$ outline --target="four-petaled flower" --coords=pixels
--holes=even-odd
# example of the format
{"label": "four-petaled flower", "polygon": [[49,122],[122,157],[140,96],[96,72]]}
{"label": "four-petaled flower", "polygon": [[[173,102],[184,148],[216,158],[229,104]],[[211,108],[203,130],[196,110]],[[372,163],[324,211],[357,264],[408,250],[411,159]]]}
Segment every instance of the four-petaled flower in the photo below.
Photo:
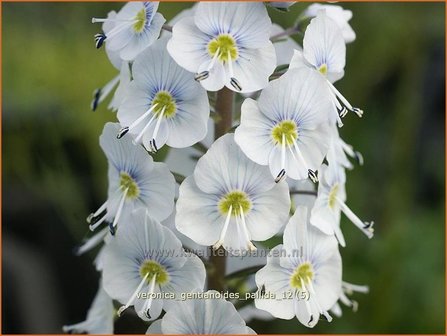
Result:
{"label": "four-petaled flower", "polygon": [[133,136],[136,143],[142,143],[149,151],[156,151],[166,143],[172,147],[181,148],[191,146],[206,137],[207,126],[210,110],[208,98],[205,90],[194,79],[192,74],[177,65],[166,50],[166,38],[159,40],[137,57],[132,68],[133,78],[123,102],[118,111],[118,119],[123,126],[118,135],[119,139],[128,132]]}
{"label": "four-petaled flower", "polygon": [[[184,251],[180,241],[173,232],[149,216],[144,209],[133,212],[127,219],[127,223],[119,230],[114,238],[104,247],[102,271],[104,282],[104,288],[109,295],[123,304],[116,314],[120,315],[128,306],[134,305],[136,311],[143,320],[152,320],[157,319],[163,309],[167,309],[176,304],[175,296],[197,289],[202,290],[205,282],[205,269],[201,260],[195,255]],[[167,299],[163,293],[171,293],[175,298]]]}
{"label": "four-petaled flower", "polygon": [[262,165],[269,165],[272,174],[279,183],[286,175],[294,179],[304,179],[310,176],[312,180],[317,181],[316,171],[322,163],[330,144],[331,136],[329,119],[333,106],[329,92],[323,78],[311,70],[307,69],[295,69],[289,71],[278,79],[271,82],[262,92],[257,102],[249,98],[244,101],[241,110],[241,123],[235,132],[235,140],[247,156],[252,160]]}
{"label": "four-petaled flower", "polygon": [[103,25],[104,33],[95,34],[96,47],[100,48],[105,42],[112,51],[118,51],[121,58],[128,61],[134,60],[137,55],[153,43],[159,37],[161,29],[165,21],[164,17],[157,11],[159,2],[129,2],[115,15],[105,19],[95,18],[91,19],[93,23],[102,22],[111,24]]}
{"label": "four-petaled flower", "polygon": [[261,166],[248,159],[236,144],[232,134],[228,134],[215,141],[208,151],[198,162],[193,175],[186,178],[180,187],[176,210],[176,226],[179,231],[201,245],[212,245],[217,248],[223,245],[226,250],[234,254],[240,254],[256,248],[251,241],[263,241],[273,236],[283,227],[287,220],[290,207],[290,199],[287,182],[276,184],[270,174],[267,167]]}
{"label": "four-petaled flower", "polygon": [[210,335],[227,334],[239,335],[240,334],[256,334],[252,329],[248,327],[237,311],[233,304],[220,297],[221,293],[211,290],[204,293],[205,299],[189,299],[179,302],[168,311],[161,320],[153,322],[148,329],[146,334],[206,334]]}
{"label": "four-petaled flower", "polygon": [[335,106],[336,106],[334,118],[338,122],[339,126],[343,125],[341,118],[345,116],[348,111],[352,111],[361,117],[364,112],[360,109],[352,106],[347,100],[335,87],[332,83],[343,77],[346,58],[346,47],[341,30],[337,24],[325,14],[325,11],[319,11],[317,16],[312,19],[305,32],[303,43],[303,51],[296,50],[288,68],[310,68],[327,80],[326,84],[330,89]]}
{"label": "four-petaled flower", "polygon": [[174,25],[171,38],[167,45],[168,50],[177,63],[189,71],[196,73],[196,80],[200,81],[204,88],[210,91],[217,91],[225,86],[234,91],[241,92],[252,92],[261,89],[267,85],[269,77],[274,71],[276,64],[275,50],[269,38],[273,26],[263,3],[247,2],[199,2],[195,10],[194,17],[187,17],[182,19]]}
{"label": "four-petaled flower", "polygon": [[128,135],[119,140],[115,136],[120,128],[119,124],[113,123],[107,123],[100,138],[100,144],[108,160],[109,165],[108,174],[109,179],[108,198],[104,204],[87,218],[92,231],[105,221],[109,223],[110,229],[113,234],[120,219],[125,217],[134,210],[141,208],[147,209],[152,217],[160,221],[166,219],[171,213],[174,207],[175,181],[166,164],[154,162],[151,156],[140,146],[134,144]]}
{"label": "four-petaled flower", "polygon": [[256,307],[267,311],[278,318],[291,319],[296,316],[301,323],[308,327],[314,327],[322,314],[328,321],[333,320],[327,311],[334,306],[340,296],[342,281],[342,264],[337,242],[334,236],[328,236],[308,224],[307,208],[299,206],[284,230],[283,245],[276,246],[270,253],[267,259],[267,265],[256,273],[256,284],[260,290],[255,301]]}

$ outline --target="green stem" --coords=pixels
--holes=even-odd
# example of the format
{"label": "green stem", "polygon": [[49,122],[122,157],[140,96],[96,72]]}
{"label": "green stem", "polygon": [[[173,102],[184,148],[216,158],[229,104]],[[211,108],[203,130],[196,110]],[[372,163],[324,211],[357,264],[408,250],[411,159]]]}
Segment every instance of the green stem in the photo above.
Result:
{"label": "green stem", "polygon": [[[215,140],[226,134],[232,128],[234,105],[234,92],[225,87],[217,93],[215,108],[218,118],[215,125]],[[208,275],[208,288],[219,291],[223,291],[225,288],[224,280],[226,269],[226,254],[222,247],[221,247],[216,251],[211,250],[209,262],[212,266],[210,273]]]}

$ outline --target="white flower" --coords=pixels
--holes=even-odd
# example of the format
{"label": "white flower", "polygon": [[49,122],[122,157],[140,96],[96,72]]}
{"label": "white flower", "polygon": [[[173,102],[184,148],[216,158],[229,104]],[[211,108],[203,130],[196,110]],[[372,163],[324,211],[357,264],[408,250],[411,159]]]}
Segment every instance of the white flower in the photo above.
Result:
{"label": "white flower", "polygon": [[125,99],[120,107],[117,115],[121,125],[126,126],[118,133],[118,139],[128,132],[132,134],[136,143],[143,143],[146,148],[151,151],[156,151],[166,143],[172,147],[182,148],[190,146],[203,139],[206,135],[210,109],[206,91],[194,79],[193,75],[176,64],[166,50],[166,39],[160,39],[140,55],[135,61],[132,68],[133,80],[130,84]]}
{"label": "white flower", "polygon": [[340,117],[346,116],[347,111],[351,111],[362,117],[363,111],[351,105],[347,100],[335,87],[332,83],[343,77],[346,58],[346,46],[340,29],[336,23],[326,15],[324,11],[319,11],[317,17],[312,19],[306,30],[303,41],[303,51],[296,50],[290,64],[290,69],[303,67],[312,69],[326,79],[326,83],[332,93],[333,100],[337,109],[334,109],[340,127],[342,124]]}
{"label": "white flower", "polygon": [[222,298],[219,292],[212,290],[207,292],[197,294],[203,294],[205,298],[195,299],[187,299],[184,301],[180,301],[167,312],[162,319],[155,322],[148,328],[146,334],[207,334],[211,335],[226,334],[231,334],[235,335],[242,334],[256,334],[251,328],[247,327],[245,322],[238,313],[233,304]]}
{"label": "white flower", "polygon": [[100,144],[109,162],[108,176],[109,178],[108,199],[96,212],[91,214],[87,220],[92,231],[105,221],[109,222],[111,232],[114,233],[116,226],[120,220],[121,216],[125,217],[135,209],[146,208],[151,216],[158,220],[162,220],[168,217],[172,211],[174,205],[175,183],[174,177],[164,163],[153,162],[152,157],[140,146],[134,145],[130,137],[126,136],[119,140],[115,138],[120,126],[116,123],[107,123],[100,138]]}
{"label": "white flower", "polygon": [[337,302],[331,309],[331,311],[335,316],[340,317],[342,316],[342,312],[341,307],[339,303],[340,302],[346,306],[351,307],[354,312],[356,312],[358,308],[358,303],[355,301],[350,299],[347,295],[351,295],[355,292],[366,293],[370,292],[368,286],[357,285],[342,281],[342,290],[340,294],[339,302]]}
{"label": "white flower", "polygon": [[[118,315],[133,304],[136,311],[143,320],[155,320],[160,314],[162,309],[176,304],[175,297],[181,293],[191,291],[197,288],[203,289],[205,278],[205,269],[203,264],[197,256],[184,251],[180,242],[171,231],[149,216],[145,210],[139,210],[133,212],[128,218],[128,222],[119,230],[114,238],[104,248],[102,269],[105,289],[110,296],[124,304],[118,311]],[[169,298],[166,293],[174,294],[174,298]]]}
{"label": "white flower", "polygon": [[373,222],[362,222],[345,203],[346,199],[345,183],[346,179],[344,168],[340,166],[329,166],[323,165],[321,169],[321,174],[318,189],[318,195],[313,208],[310,223],[326,234],[331,235],[335,234],[341,246],[346,246],[345,240],[340,228],[340,215],[342,211],[348,218],[353,223],[369,238],[373,238]]}
{"label": "white flower", "polygon": [[191,72],[196,73],[196,79],[200,81],[204,88],[210,91],[216,91],[225,86],[234,91],[243,92],[252,92],[261,89],[267,85],[269,77],[274,71],[276,64],[275,50],[269,39],[272,24],[263,3],[245,2],[200,2],[196,7],[194,17],[187,17],[182,19],[174,25],[171,39],[168,43],[168,51],[178,64]]}
{"label": "white flower", "polygon": [[76,324],[67,326],[63,326],[63,333],[88,334],[113,334],[114,324],[114,309],[112,300],[104,290],[100,282],[100,286],[94,299],[91,306],[88,311],[86,320]]}
{"label": "white flower", "polygon": [[326,158],[330,166],[331,165],[339,165],[347,169],[352,169],[353,167],[352,163],[349,161],[348,156],[355,159],[359,163],[357,164],[363,165],[363,157],[361,153],[357,151],[354,151],[353,147],[344,142],[340,136],[337,127],[333,126],[332,129],[333,134],[331,144]]}
{"label": "white flower", "polygon": [[279,245],[270,252],[267,261],[267,265],[256,273],[256,282],[259,288],[265,289],[259,291],[258,295],[265,291],[264,297],[255,299],[255,307],[268,311],[277,318],[290,319],[296,316],[301,323],[308,327],[316,326],[321,314],[329,321],[333,320],[327,312],[336,302],[340,296],[341,286],[342,266],[336,238],[324,234],[308,224],[306,207],[298,207],[285,229],[283,239],[285,245]]}
{"label": "white flower", "polygon": [[180,187],[177,205],[176,226],[179,231],[201,245],[214,245],[214,249],[222,245],[226,250],[234,254],[240,254],[248,250],[256,249],[250,240],[263,241],[273,236],[283,227],[287,220],[290,207],[290,200],[287,183],[275,184],[267,168],[260,166],[248,159],[235,143],[232,134],[228,134],[215,141],[208,151],[198,162],[193,175],[186,178]]}
{"label": "white flower", "polygon": [[104,25],[104,34],[95,34],[96,47],[100,48],[105,42],[111,50],[118,51],[121,58],[128,61],[134,60],[137,55],[153,43],[157,39],[160,34],[161,29],[165,21],[164,17],[157,11],[159,2],[129,2],[113,17],[109,17],[105,19],[93,18],[92,22],[114,23],[109,25]]}
{"label": "white flower", "polygon": [[305,179],[309,176],[316,181],[316,171],[320,166],[328,150],[331,136],[329,121],[333,106],[328,89],[323,78],[310,69],[295,69],[289,71],[278,79],[270,82],[268,87],[262,91],[257,102],[251,99],[246,99],[241,108],[241,125],[235,130],[235,140],[247,156],[252,160],[261,165],[269,165],[271,173],[279,181],[287,175],[294,179]]}
{"label": "white flower", "polygon": [[319,11],[325,11],[326,15],[337,23],[342,33],[345,42],[348,43],[355,41],[356,36],[355,32],[349,24],[349,21],[352,17],[352,11],[346,10],[342,7],[337,5],[324,5],[316,3],[311,5],[305,10],[304,15],[308,17],[316,17]]}

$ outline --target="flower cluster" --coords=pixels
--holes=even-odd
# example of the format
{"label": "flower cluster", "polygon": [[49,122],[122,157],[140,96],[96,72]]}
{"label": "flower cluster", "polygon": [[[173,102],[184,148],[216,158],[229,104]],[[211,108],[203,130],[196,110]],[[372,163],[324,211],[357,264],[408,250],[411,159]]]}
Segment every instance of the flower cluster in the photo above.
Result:
{"label": "flower cluster", "polygon": [[[116,113],[117,122],[107,122],[99,139],[100,145],[108,161],[108,199],[86,219],[91,231],[103,226],[77,249],[79,255],[101,245],[94,264],[101,275],[100,288],[84,322],[64,327],[64,332],[113,333],[113,317],[122,315],[131,305],[142,320],[152,322],[146,333],[169,334],[255,334],[247,324],[237,302],[220,297],[217,291],[228,289],[226,281],[232,278],[212,256],[199,258],[191,249],[190,243],[230,256],[251,256],[265,247],[264,242],[275,236],[283,241],[268,253],[267,261],[245,279],[244,287],[252,281],[257,286],[251,306],[283,320],[295,318],[306,327],[313,327],[321,320],[332,321],[332,315],[341,316],[340,302],[357,310],[357,304],[348,297],[354,291],[367,292],[369,288],[342,282],[342,263],[339,246],[347,246],[340,227],[341,212],[370,239],[373,235],[373,223],[362,221],[346,204],[346,171],[355,167],[350,158],[363,165],[363,157],[340,138],[339,130],[348,111],[362,117],[363,110],[352,106],[333,84],[344,76],[346,61],[346,43],[354,42],[356,35],[348,22],[353,14],[339,6],[312,4],[305,9],[294,26],[286,29],[272,23],[268,13],[268,6],[287,13],[292,3],[270,2],[200,2],[181,13],[168,24],[158,10],[158,2],[129,2],[119,12],[111,11],[105,19],[94,18],[92,23],[101,22],[103,32],[95,35],[96,48],[104,46],[109,59],[119,74],[102,88],[94,91],[93,110],[117,87],[108,107]],[[171,172],[167,164],[155,161],[155,153],[164,146],[169,148],[193,149],[194,167],[193,172]],[[308,181],[315,190],[315,200],[308,206],[295,206],[298,181]],[[206,147],[203,141],[210,138],[212,121],[215,125],[215,142]],[[185,293],[202,294],[207,298],[181,300]],[[240,117],[234,111],[235,95],[241,96]],[[299,33],[304,35],[301,46],[291,37]],[[113,301],[121,305],[115,314]]]}

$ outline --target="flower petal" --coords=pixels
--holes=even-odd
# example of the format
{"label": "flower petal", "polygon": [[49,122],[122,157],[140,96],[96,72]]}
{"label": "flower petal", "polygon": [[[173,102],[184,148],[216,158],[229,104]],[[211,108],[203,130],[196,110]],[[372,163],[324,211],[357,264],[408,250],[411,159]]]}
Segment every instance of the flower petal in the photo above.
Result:
{"label": "flower petal", "polygon": [[260,112],[258,104],[255,100],[248,98],[243,103],[241,107],[241,125],[235,129],[235,140],[242,150],[250,159],[259,164],[266,165],[269,163],[269,153],[274,147],[271,134],[271,130],[274,125],[274,121],[270,119]]}
{"label": "flower petal", "polygon": [[206,48],[211,38],[210,36],[202,32],[196,25],[193,17],[186,17],[177,22],[173,27],[172,36],[167,45],[167,49],[174,60],[182,67],[191,72],[198,72],[199,66],[211,60]]}
{"label": "flower petal", "polygon": [[306,60],[318,69],[321,65],[326,64],[328,73],[339,73],[343,71],[346,59],[346,46],[342,34],[338,25],[323,12],[319,12],[316,18],[312,19],[308,27],[307,27],[303,41],[303,53]]}
{"label": "flower petal", "polygon": [[197,187],[193,176],[189,176],[182,183],[179,190],[179,198],[176,207],[176,229],[199,244],[208,246],[214,244],[218,239],[224,224],[224,220],[220,215],[217,208],[218,197],[214,195],[205,193]]}
{"label": "flower petal", "polygon": [[263,3],[247,2],[199,2],[195,14],[195,22],[198,28],[205,33],[214,37],[220,34],[231,34],[236,40],[239,45],[245,48],[261,48],[269,41],[270,33],[272,24],[265,7]]}
{"label": "flower petal", "polygon": [[[233,64],[234,76],[240,84],[242,88],[240,92],[245,93],[257,91],[266,87],[269,81],[269,77],[273,72],[276,66],[276,58],[275,49],[272,43],[268,42],[263,47],[256,49],[244,49],[240,51],[239,56]],[[229,89],[234,90],[234,88],[230,83],[230,76],[227,71],[226,85]]]}
{"label": "flower petal", "polygon": [[249,194],[255,194],[264,192],[271,189],[275,184],[273,179],[269,173],[267,167],[260,166],[248,159],[235,142],[233,134],[227,134],[215,141],[208,151],[198,162],[194,174],[195,180],[199,188],[205,192],[223,195],[227,192],[232,191],[236,189],[241,190]]}

